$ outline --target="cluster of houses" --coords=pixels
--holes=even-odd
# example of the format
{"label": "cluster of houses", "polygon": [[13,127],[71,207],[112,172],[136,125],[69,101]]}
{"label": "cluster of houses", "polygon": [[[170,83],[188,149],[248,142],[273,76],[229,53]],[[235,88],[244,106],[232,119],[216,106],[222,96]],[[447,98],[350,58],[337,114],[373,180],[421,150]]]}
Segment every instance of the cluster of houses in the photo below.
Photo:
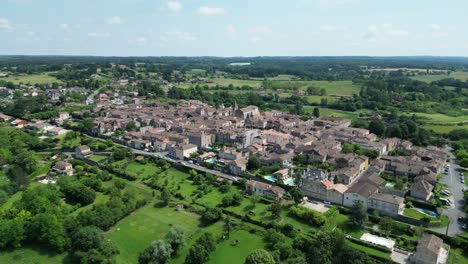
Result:
{"label": "cluster of houses", "polygon": [[[63,135],[70,131],[63,128],[41,120],[33,120],[30,122],[20,119],[16,119],[10,116],[0,113],[0,122],[6,122],[8,121],[11,126],[18,128],[24,128],[37,131],[43,133],[47,133],[54,136]],[[65,120],[71,119],[69,113],[65,112],[59,112],[56,116],[51,118],[51,121],[56,124],[62,124]]]}
{"label": "cluster of houses", "polygon": [[[417,199],[427,200],[445,163],[447,153],[435,147],[424,148],[413,146],[411,142],[394,138],[390,138],[379,141],[376,135],[365,129],[350,127],[350,120],[337,117],[322,117],[304,121],[299,116],[277,111],[260,112],[257,106],[238,107],[235,101],[232,107],[223,107],[215,108],[194,99],[176,106],[165,103],[154,103],[150,105],[143,105],[138,99],[132,104],[98,109],[102,116],[95,119],[94,133],[98,135],[110,135],[119,130],[123,132],[130,122],[139,127],[138,131],[125,132],[118,140],[123,144],[142,150],[165,152],[174,159],[189,159],[200,164],[212,164],[214,168],[235,175],[248,175],[247,166],[250,157],[256,156],[263,166],[280,166],[280,170],[269,176],[284,182],[299,174],[301,179],[298,185],[308,197],[350,207],[357,201],[361,202],[366,208],[376,210],[386,215],[397,216],[403,212],[406,192],[384,185],[385,181],[380,175],[384,173],[396,177],[407,177],[411,183],[409,194]],[[293,160],[298,155],[303,155],[311,162],[326,162],[334,168],[331,172],[314,168],[294,171]],[[268,196],[280,196],[285,192],[275,188],[274,184],[259,182],[249,182],[249,191]],[[342,153],[342,146],[346,143],[358,144],[364,149],[374,150],[380,156],[371,162],[368,157],[352,153]],[[396,149],[404,150],[410,156],[390,156],[389,152]],[[215,145],[222,145],[220,149],[213,150]]]}

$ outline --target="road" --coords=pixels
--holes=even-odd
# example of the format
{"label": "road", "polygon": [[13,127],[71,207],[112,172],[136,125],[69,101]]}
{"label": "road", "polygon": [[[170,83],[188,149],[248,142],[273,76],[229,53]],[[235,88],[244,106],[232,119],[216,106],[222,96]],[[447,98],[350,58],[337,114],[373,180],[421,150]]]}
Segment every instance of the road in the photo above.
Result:
{"label": "road", "polygon": [[[456,159],[451,150],[451,148],[446,148],[450,160],[449,164],[450,164],[449,174],[444,174],[440,182],[446,184],[451,192],[453,196],[448,198],[454,202],[453,206],[443,211],[443,214],[447,215],[450,219],[450,223],[448,229],[448,235],[453,236],[463,232],[458,221],[458,217],[462,214],[464,214],[465,201],[463,192],[466,186],[460,182],[460,178],[459,174],[464,170],[456,163]],[[447,232],[447,228],[446,227],[442,228],[433,228],[432,230],[445,234]]]}
{"label": "road", "polygon": [[[238,181],[238,178],[234,176],[218,171],[206,168],[202,166],[183,161],[175,160],[167,156],[168,152],[149,152],[132,148],[118,143],[114,142],[114,144],[131,149],[134,154],[146,156],[153,156],[161,158],[171,163],[177,163],[182,166],[190,168],[207,173],[208,173],[236,182]],[[97,137],[93,137],[88,135],[85,135],[85,136],[102,141],[104,142],[105,140]]]}

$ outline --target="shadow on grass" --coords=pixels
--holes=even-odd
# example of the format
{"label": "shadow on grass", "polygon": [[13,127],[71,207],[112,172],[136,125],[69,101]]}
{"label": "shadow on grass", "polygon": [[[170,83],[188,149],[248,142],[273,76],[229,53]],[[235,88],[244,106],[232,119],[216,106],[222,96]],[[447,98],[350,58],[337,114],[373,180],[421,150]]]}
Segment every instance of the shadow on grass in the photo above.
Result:
{"label": "shadow on grass", "polygon": [[[31,244],[27,244],[18,249],[11,248],[0,250],[0,255],[7,254],[12,254],[12,260],[16,263],[35,263],[40,260],[29,258],[32,256],[25,254],[24,250],[30,250],[35,252],[39,255],[51,258],[63,255],[63,259],[62,259],[61,263],[66,264],[73,264],[78,262],[71,254],[66,252],[61,254],[57,253],[50,249],[44,246],[37,245]],[[25,262],[27,261],[34,261],[32,262]]]}

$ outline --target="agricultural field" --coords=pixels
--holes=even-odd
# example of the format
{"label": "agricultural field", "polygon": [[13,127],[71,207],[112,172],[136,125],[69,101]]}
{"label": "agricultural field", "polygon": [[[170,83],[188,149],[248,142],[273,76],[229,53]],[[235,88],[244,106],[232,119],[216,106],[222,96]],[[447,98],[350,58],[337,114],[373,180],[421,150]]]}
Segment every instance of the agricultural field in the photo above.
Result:
{"label": "agricultural field", "polygon": [[231,84],[234,86],[239,86],[239,87],[243,86],[258,87],[262,86],[262,81],[258,80],[243,80],[239,79],[221,78],[214,78],[216,79],[211,79],[209,80],[213,82],[208,84],[210,86],[220,85],[221,86],[227,86]]}
{"label": "agricultural field", "polygon": [[457,125],[435,125],[427,124],[423,127],[429,130],[432,130],[437,133],[446,134],[453,130],[458,129],[468,129],[468,124],[462,125],[463,126]]}
{"label": "agricultural field", "polygon": [[142,164],[139,163],[135,161],[121,160],[123,161],[114,162],[113,164],[118,166],[121,170],[123,170],[127,173],[140,179],[144,179],[160,171],[160,169],[153,164],[152,163]]}
{"label": "agricultural field", "polygon": [[448,124],[450,123],[455,124],[461,122],[468,121],[468,115],[454,116],[450,116],[443,114],[437,113],[433,114],[419,113],[404,113],[410,115],[414,114],[420,117],[424,118],[429,122],[433,124],[439,123],[442,124]]}
{"label": "agricultural field", "polygon": [[453,78],[458,79],[464,81],[468,80],[468,72],[464,72],[459,71],[455,72],[454,72],[449,75],[445,74],[440,74],[422,75],[418,75],[410,78],[412,78],[412,79],[430,83],[431,82],[436,81],[447,78]]}
{"label": "agricultural field", "polygon": [[8,81],[12,82],[16,84],[20,84],[20,83],[32,85],[35,84],[44,84],[57,82],[55,83],[60,83],[62,82],[58,79],[52,76],[50,76],[46,74],[33,74],[31,75],[19,76],[1,77],[0,80]]}

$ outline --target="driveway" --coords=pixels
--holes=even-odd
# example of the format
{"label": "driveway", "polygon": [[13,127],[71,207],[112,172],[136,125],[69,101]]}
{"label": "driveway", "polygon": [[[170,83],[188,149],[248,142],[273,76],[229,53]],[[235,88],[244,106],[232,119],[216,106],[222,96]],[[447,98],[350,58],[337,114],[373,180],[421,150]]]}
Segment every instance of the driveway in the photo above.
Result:
{"label": "driveway", "polygon": [[[458,220],[459,215],[464,214],[465,201],[464,199],[463,190],[465,189],[465,185],[460,182],[460,177],[459,175],[463,170],[456,162],[455,156],[451,152],[452,148],[446,148],[450,160],[449,165],[450,163],[449,175],[443,174],[442,178],[439,182],[446,184],[451,192],[453,196],[448,199],[453,200],[454,205],[450,208],[444,209],[443,214],[447,215],[450,219],[450,223],[448,229],[448,235],[453,236],[463,232],[459,225]],[[446,227],[442,228],[432,228],[432,230],[445,234],[447,232],[447,228]]]}

